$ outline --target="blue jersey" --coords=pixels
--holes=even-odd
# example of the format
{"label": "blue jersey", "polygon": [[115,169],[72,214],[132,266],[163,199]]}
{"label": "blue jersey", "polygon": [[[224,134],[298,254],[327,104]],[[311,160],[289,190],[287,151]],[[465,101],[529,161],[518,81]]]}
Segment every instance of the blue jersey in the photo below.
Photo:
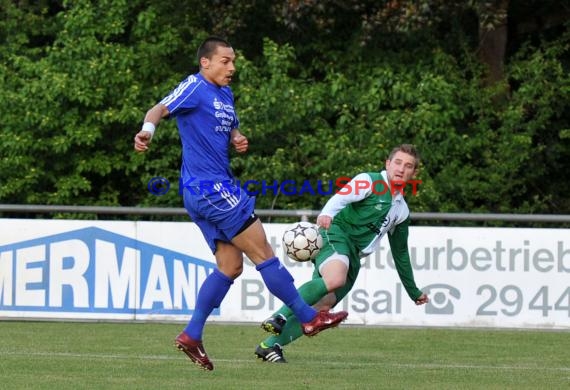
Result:
{"label": "blue jersey", "polygon": [[168,108],[171,117],[176,117],[182,145],[182,156],[181,179],[183,183],[191,183],[197,185],[203,181],[213,181],[228,182],[234,178],[230,168],[229,153],[231,131],[239,127],[239,120],[234,109],[234,96],[229,86],[220,87],[206,80],[201,74],[197,73],[189,76],[183,81],[168,95],[159,102]]}

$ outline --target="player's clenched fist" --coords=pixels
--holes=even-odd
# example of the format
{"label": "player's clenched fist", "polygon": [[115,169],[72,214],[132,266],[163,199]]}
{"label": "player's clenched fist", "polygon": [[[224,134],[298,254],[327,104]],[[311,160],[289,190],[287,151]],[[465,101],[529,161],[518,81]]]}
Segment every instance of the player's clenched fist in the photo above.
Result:
{"label": "player's clenched fist", "polygon": [[236,129],[235,128],[232,132],[231,137],[231,142],[234,146],[237,152],[239,153],[243,153],[247,151],[248,147],[248,138],[243,135]]}
{"label": "player's clenched fist", "polygon": [[144,152],[148,150],[148,146],[150,143],[152,136],[150,132],[146,131],[141,131],[135,135],[134,142],[134,149],[138,152]]}
{"label": "player's clenched fist", "polygon": [[316,224],[320,227],[321,227],[328,230],[329,229],[332,222],[333,218],[327,215],[324,215],[322,214],[318,216]]}
{"label": "player's clenched fist", "polygon": [[415,301],[416,305],[421,305],[425,304],[429,302],[429,300],[428,296],[424,293],[422,293],[422,295]]}

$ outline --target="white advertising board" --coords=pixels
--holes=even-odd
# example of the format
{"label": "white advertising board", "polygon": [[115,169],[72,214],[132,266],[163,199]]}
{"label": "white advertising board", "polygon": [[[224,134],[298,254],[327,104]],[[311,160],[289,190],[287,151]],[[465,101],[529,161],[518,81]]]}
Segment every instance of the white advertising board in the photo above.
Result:
{"label": "white advertising board", "polygon": [[[194,223],[0,219],[0,318],[130,320],[167,320],[186,321],[192,315],[199,286],[215,266],[214,258]],[[366,258],[354,288],[338,307],[349,311],[348,324],[416,326],[496,327],[552,329],[570,329],[570,229],[559,229],[411,227],[409,244],[417,285],[432,298],[429,304],[418,307],[409,299],[397,275],[386,238],[377,252]],[[280,302],[270,294],[252,263],[246,259],[243,273],[235,282],[221,306],[212,313],[210,321],[260,322],[280,306]],[[313,271],[311,263],[295,263],[284,255],[280,240],[286,224],[265,224],[269,241],[294,277],[297,286],[310,279]]]}

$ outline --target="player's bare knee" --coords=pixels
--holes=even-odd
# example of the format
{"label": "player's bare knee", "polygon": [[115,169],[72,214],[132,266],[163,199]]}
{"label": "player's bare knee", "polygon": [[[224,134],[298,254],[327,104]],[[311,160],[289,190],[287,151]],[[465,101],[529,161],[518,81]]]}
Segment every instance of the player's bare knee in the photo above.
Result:
{"label": "player's bare knee", "polygon": [[225,265],[218,268],[220,272],[221,272],[229,278],[233,280],[237,279],[242,273],[243,271],[243,265],[238,266],[226,265]]}
{"label": "player's bare knee", "polygon": [[328,291],[330,292],[344,286],[346,282],[346,275],[327,275],[327,276],[323,278]]}

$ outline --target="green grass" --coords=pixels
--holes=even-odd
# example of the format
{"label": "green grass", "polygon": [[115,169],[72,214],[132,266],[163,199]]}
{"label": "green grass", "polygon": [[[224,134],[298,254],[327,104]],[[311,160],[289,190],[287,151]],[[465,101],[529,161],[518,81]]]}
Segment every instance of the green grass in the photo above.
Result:
{"label": "green grass", "polygon": [[206,372],[199,369],[173,347],[173,339],[184,326],[179,323],[150,323],[28,322],[0,321],[0,389],[226,389],[452,389],[570,389],[570,332],[558,331],[486,330],[478,329],[356,327],[346,325],[324,332],[313,338],[302,338],[285,348],[288,364],[270,364],[257,361],[253,354],[254,347],[266,336],[256,325],[207,324],[204,337],[205,346],[215,366],[214,372]]}

